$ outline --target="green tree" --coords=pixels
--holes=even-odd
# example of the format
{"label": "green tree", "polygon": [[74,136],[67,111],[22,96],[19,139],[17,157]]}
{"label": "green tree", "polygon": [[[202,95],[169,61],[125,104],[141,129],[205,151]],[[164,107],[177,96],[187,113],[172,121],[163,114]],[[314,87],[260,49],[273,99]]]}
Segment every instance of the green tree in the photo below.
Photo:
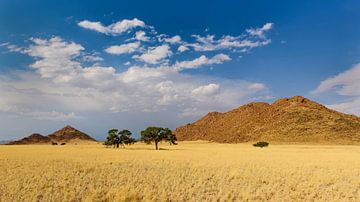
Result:
{"label": "green tree", "polygon": [[113,146],[115,147],[117,140],[118,136],[117,138],[118,129],[110,129],[108,132],[107,140],[104,144],[104,145],[109,146]]}
{"label": "green tree", "polygon": [[103,145],[109,146],[113,146],[117,148],[121,145],[124,147],[124,145],[132,144],[135,143],[135,139],[134,139],[131,137],[132,133],[128,130],[125,129],[121,131],[118,131],[118,129],[110,129],[108,132],[107,141],[103,143],[105,144]]}
{"label": "green tree", "polygon": [[176,137],[172,132],[170,129],[166,128],[151,126],[142,131],[141,132],[141,141],[145,142],[145,143],[149,144],[154,141],[156,150],[158,150],[158,143],[162,141],[167,141],[171,144],[177,145],[176,141],[177,141]]}
{"label": "green tree", "polygon": [[136,141],[135,139],[131,137],[132,133],[129,130],[125,129],[123,130],[119,132],[118,131],[119,143],[123,145],[124,148],[124,145],[127,145],[135,143]]}

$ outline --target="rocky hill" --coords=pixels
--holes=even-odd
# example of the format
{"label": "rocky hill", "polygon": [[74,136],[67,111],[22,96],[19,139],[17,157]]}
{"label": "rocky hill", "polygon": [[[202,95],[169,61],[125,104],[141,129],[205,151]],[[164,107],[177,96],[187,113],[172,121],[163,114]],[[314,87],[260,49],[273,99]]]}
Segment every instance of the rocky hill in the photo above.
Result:
{"label": "rocky hill", "polygon": [[47,136],[54,142],[68,142],[76,140],[87,141],[97,141],[88,135],[68,125],[63,128]]}
{"label": "rocky hill", "polygon": [[50,138],[37,133],[34,133],[29,136],[19,140],[13,141],[6,144],[13,145],[32,144],[51,144],[51,142],[52,142]]}
{"label": "rocky hill", "polygon": [[74,143],[83,143],[88,142],[86,143],[96,142],[96,140],[88,135],[68,125],[63,128],[47,136],[44,136],[36,133],[22,139],[14,141],[8,143],[8,145],[12,145],[33,144],[51,144],[55,143],[59,144]]}
{"label": "rocky hill", "polygon": [[280,99],[271,104],[260,102],[251,103],[240,107],[225,113],[211,112],[194,123],[179,127],[175,131],[178,140],[205,140],[226,143],[234,143],[263,140],[274,142],[289,142],[312,143],[332,143],[349,144],[360,143],[360,118],[356,116],[344,114],[327,108],[320,104],[300,96]]}

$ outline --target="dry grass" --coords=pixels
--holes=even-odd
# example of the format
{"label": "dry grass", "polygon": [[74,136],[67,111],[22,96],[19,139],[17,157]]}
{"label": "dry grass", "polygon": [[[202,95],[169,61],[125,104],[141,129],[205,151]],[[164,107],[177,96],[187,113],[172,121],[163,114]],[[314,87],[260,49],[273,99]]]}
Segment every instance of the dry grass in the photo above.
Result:
{"label": "dry grass", "polygon": [[151,201],[251,201],[255,200],[286,201],[360,201],[360,146],[343,146],[271,145],[267,148],[255,148],[248,144],[220,144],[200,142],[184,142],[176,146],[160,145],[166,150],[154,151],[152,146],[139,144],[131,146],[126,149],[117,149],[105,148],[100,145],[81,145],[51,146],[46,145],[32,146],[0,146],[0,201],[134,201],[138,200]]}

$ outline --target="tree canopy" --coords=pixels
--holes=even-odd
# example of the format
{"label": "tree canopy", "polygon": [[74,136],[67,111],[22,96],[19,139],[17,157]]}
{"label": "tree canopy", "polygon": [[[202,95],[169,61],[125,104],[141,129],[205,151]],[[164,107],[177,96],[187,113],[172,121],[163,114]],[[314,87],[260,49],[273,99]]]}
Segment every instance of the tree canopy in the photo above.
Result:
{"label": "tree canopy", "polygon": [[125,146],[123,145],[128,145],[134,143],[135,143],[135,139],[131,137],[132,133],[128,130],[126,129],[119,131],[117,130],[119,129],[110,129],[108,132],[107,140],[104,144],[104,145],[109,146],[113,146],[119,148],[120,145]]}
{"label": "tree canopy", "polygon": [[145,129],[146,130],[141,131],[141,141],[145,142],[145,143],[149,144],[154,141],[156,150],[158,150],[158,143],[162,141],[166,141],[170,143],[175,145],[177,144],[176,141],[177,141],[176,137],[172,132],[170,129],[166,128],[151,126]]}

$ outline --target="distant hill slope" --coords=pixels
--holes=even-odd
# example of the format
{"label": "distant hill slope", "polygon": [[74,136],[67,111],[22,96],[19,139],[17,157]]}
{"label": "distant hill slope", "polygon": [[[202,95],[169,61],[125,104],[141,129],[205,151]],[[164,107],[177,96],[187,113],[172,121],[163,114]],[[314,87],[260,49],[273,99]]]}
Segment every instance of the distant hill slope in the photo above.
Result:
{"label": "distant hill slope", "polygon": [[36,133],[22,139],[14,141],[8,143],[8,145],[13,145],[32,144],[46,144],[59,143],[57,144],[66,143],[79,143],[92,142],[96,142],[96,140],[88,135],[68,125],[63,128],[47,136],[44,136]]}
{"label": "distant hill slope", "polygon": [[42,134],[35,133],[31,135],[22,139],[14,141],[7,143],[9,145],[14,145],[31,144],[49,144],[51,143],[51,139],[49,137],[41,135]]}
{"label": "distant hill slope", "polygon": [[344,114],[327,108],[322,105],[300,96],[280,99],[271,104],[259,102],[251,103],[240,107],[225,113],[211,112],[194,123],[179,127],[175,131],[178,140],[205,140],[226,143],[235,143],[262,140],[278,142],[339,143],[349,144],[354,143],[360,143],[360,118],[356,116]]}

